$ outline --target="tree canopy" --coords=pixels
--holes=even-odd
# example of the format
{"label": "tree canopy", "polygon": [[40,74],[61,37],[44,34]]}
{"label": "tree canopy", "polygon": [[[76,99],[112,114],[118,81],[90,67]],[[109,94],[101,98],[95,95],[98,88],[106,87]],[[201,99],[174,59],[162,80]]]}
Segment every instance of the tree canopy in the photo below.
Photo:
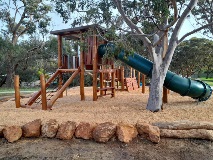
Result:
{"label": "tree canopy", "polygon": [[[158,0],[134,0],[130,1],[112,0],[94,0],[90,1],[86,0],[75,0],[71,1],[51,0],[56,3],[56,11],[61,14],[61,15],[67,23],[70,17],[71,19],[74,13],[78,13],[78,16],[73,21],[72,25],[78,25],[88,23],[104,24],[107,28],[113,28],[126,33],[121,35],[128,37],[130,36],[139,42],[141,41],[144,47],[144,49],[148,51],[152,61],[153,61],[153,66],[151,83],[150,94],[147,106],[147,109],[153,111],[158,111],[161,109],[162,101],[162,93],[165,76],[173,57],[174,52],[177,46],[188,36],[196,32],[213,24],[213,21],[193,31],[186,34],[182,37],[178,36],[181,30],[184,22],[191,12],[197,6],[198,0],[189,0],[185,1],[179,0],[168,0],[170,1]],[[124,43],[126,42],[124,37]]]}
{"label": "tree canopy", "polygon": [[190,40],[186,40],[181,43],[176,49],[173,58],[173,60],[170,66],[171,70],[183,76],[188,77],[192,76],[192,75],[201,71],[204,72],[210,73],[212,72],[213,50],[213,41],[207,39],[201,38],[191,38]]}
{"label": "tree canopy", "polygon": [[[46,4],[39,0],[10,0],[6,1],[2,0],[0,3],[0,19],[2,23],[3,27],[1,29],[1,37],[7,42],[7,46],[3,46],[1,49],[3,52],[2,53],[5,58],[6,71],[7,77],[6,83],[8,87],[12,87],[13,77],[16,71],[17,67],[21,66],[21,63],[25,63],[25,60],[29,58],[30,54],[35,53],[35,51],[40,49],[41,45],[36,46],[34,45],[32,49],[27,51],[18,44],[18,41],[21,36],[26,35],[32,36],[32,34],[38,31],[43,34],[48,32],[47,27],[51,19],[48,14],[51,10],[51,6]],[[7,49],[7,53],[3,50]],[[22,54],[26,53],[27,55]]]}

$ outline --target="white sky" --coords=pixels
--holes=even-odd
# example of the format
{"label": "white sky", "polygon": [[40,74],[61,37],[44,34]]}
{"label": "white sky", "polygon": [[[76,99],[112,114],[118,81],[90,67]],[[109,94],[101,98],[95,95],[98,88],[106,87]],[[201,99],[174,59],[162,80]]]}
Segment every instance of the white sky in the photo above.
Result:
{"label": "white sky", "polygon": [[[53,21],[50,27],[50,30],[57,30],[69,28],[71,27],[69,22],[66,24],[65,24],[60,16],[55,13],[52,13],[53,19],[52,19]],[[186,19],[180,33],[179,38],[180,38],[185,34],[197,28],[195,24],[194,20],[190,19]],[[209,37],[205,37],[201,32],[201,31],[196,33],[192,35],[191,35],[185,39],[189,39],[193,37],[203,38],[207,38]]]}
{"label": "white sky", "polygon": [[[49,15],[52,17],[52,21],[50,26],[49,28],[50,32],[52,30],[57,30],[69,28],[71,27],[69,21],[66,25],[63,21],[63,19],[56,13],[54,12]],[[194,21],[192,18],[190,19],[186,19],[183,26],[181,31],[179,37],[180,38],[185,34],[193,30],[196,26]],[[205,38],[209,38],[207,37],[203,36],[201,32],[198,32],[194,34],[186,38],[186,39],[190,39],[192,37]],[[2,29],[3,25],[0,21],[0,29],[1,27]],[[48,34],[46,38],[45,36],[45,40],[47,40],[47,39],[49,35]],[[190,16],[192,17],[194,16]]]}

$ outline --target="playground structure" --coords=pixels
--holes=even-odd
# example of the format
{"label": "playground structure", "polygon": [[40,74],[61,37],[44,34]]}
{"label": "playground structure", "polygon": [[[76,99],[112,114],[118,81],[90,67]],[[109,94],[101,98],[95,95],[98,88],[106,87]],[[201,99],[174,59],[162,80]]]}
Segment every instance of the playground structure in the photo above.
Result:
{"label": "playground structure", "polygon": [[[106,96],[107,95],[111,95],[111,97],[115,97],[115,90],[128,91],[134,90],[140,87],[140,74],[138,71],[138,83],[135,76],[135,70],[130,67],[130,76],[124,79],[124,66],[120,66],[117,70],[114,66],[114,62],[109,60],[103,60],[101,56],[98,55],[98,46],[102,44],[106,44],[106,41],[98,41],[97,30],[102,31],[104,30],[98,25],[89,25],[87,26],[53,31],[49,33],[57,35],[58,39],[58,68],[54,74],[45,82],[45,79],[43,75],[41,75],[40,80],[41,86],[41,90],[34,94],[24,106],[20,104],[19,81],[17,76],[15,81],[16,103],[16,108],[23,107],[31,107],[34,103],[42,105],[42,110],[51,109],[56,100],[63,97],[63,93],[66,89],[71,83],[76,76],[80,74],[80,99],[85,101],[84,82],[84,75],[87,74],[91,75],[93,80],[93,101],[97,101],[98,97]],[[70,57],[63,53],[63,38],[66,40],[70,40],[79,41],[83,43],[87,43],[87,49],[79,48],[77,56]],[[57,79],[58,86],[52,91],[48,91],[49,86]],[[69,79],[65,82],[63,78],[63,74],[68,74],[72,73]],[[84,40],[83,34],[88,31],[92,31],[92,35],[90,35]],[[145,94],[145,78],[143,74],[142,90]]]}
{"label": "playground structure", "polygon": [[[25,105],[21,105],[20,103],[19,82],[18,77],[15,77],[15,85],[16,107],[18,108],[22,106],[25,107],[31,107],[35,103],[41,103],[43,110],[51,109],[56,100],[63,97],[63,93],[66,89],[71,83],[76,76],[80,74],[80,98],[82,101],[85,100],[84,83],[84,76],[87,72],[92,76],[93,82],[93,101],[97,101],[98,97],[101,97],[107,95],[111,95],[111,97],[115,97],[115,90],[119,88],[118,86],[120,85],[122,91],[126,90],[130,91],[140,87],[140,72],[142,73],[142,93],[145,93],[145,76],[151,78],[152,64],[153,63],[140,56],[137,53],[132,56],[128,57],[128,60],[124,58],[124,52],[122,52],[118,55],[118,59],[130,66],[130,77],[124,79],[124,66],[120,66],[120,68],[115,68],[114,62],[109,60],[103,61],[102,57],[105,53],[106,45],[106,41],[98,41],[97,30],[98,28],[99,32],[105,31],[100,26],[96,25],[88,25],[88,26],[52,31],[51,34],[57,35],[58,39],[58,68],[55,73],[51,76],[47,82],[45,82],[45,79],[42,74],[40,78],[41,82],[41,90],[34,94]],[[168,72],[165,81],[164,85],[163,98],[163,102],[167,104],[168,98],[168,92],[167,88],[176,92],[184,96],[189,96],[200,101],[204,101],[208,99],[211,95],[212,91],[211,87],[203,82],[199,81],[195,81],[185,78],[183,78],[169,71]],[[88,45],[86,50],[81,49],[78,54],[79,58],[75,57],[72,60],[72,65],[70,65],[69,61],[69,56],[62,54],[63,43],[62,38],[70,40],[77,40],[84,43],[86,42]],[[58,81],[58,85],[54,91],[49,91],[47,90],[51,83],[57,79]],[[63,74],[67,73],[72,73],[72,74],[67,81],[63,81]],[[84,40],[83,33],[85,33],[89,31],[93,33],[87,37],[88,38]],[[138,81],[136,81],[135,74],[135,70],[132,70],[132,67],[138,71]],[[99,86],[98,88],[98,78],[99,80]],[[115,82],[117,84],[115,87]]]}

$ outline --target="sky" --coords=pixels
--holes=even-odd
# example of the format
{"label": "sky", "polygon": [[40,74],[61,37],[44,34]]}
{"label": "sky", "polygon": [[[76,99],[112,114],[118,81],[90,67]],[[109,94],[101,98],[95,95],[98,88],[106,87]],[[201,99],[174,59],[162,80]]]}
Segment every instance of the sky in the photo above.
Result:
{"label": "sky", "polygon": [[[66,24],[64,23],[62,19],[58,14],[53,12],[52,14],[51,12],[51,16],[53,19],[52,23],[50,27],[50,30],[59,30],[64,29],[72,27],[71,26],[69,22]],[[198,28],[195,23],[195,21],[191,18],[192,19],[188,18],[185,21],[180,33],[179,38],[180,38],[187,33],[197,28]],[[200,30],[199,32],[198,32],[187,37],[186,39],[189,39],[193,37],[202,38],[210,38],[205,36],[204,36]]]}
{"label": "sky", "polygon": [[[62,18],[55,12],[52,12],[50,15],[51,18],[52,16],[52,21],[50,26],[49,29],[50,31],[55,30],[59,30],[64,29],[72,27],[71,26],[69,22],[66,24],[64,23]],[[179,37],[180,38],[185,34],[191,31],[196,28],[197,28],[195,24],[195,20],[194,22],[193,18],[187,18],[185,21],[185,22],[181,30]],[[203,36],[201,32],[197,32],[196,34],[191,35],[185,39],[189,39],[193,37],[204,38],[209,38],[207,37]],[[47,35],[44,40],[47,40],[48,39],[49,35]],[[4,27],[3,26],[1,22],[0,23],[0,28]],[[12,11],[10,12],[15,12],[13,11]],[[189,17],[194,17],[192,16],[191,16]]]}

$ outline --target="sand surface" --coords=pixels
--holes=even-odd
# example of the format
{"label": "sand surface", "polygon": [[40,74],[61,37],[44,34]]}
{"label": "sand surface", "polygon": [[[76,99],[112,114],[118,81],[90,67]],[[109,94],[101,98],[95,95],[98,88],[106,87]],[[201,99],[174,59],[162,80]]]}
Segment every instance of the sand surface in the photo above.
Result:
{"label": "sand surface", "polygon": [[[173,92],[168,95],[169,103],[164,104],[164,110],[160,112],[154,113],[146,110],[146,106],[148,98],[148,88],[146,88],[146,93],[144,94],[141,93],[141,88],[135,91],[130,92],[124,91],[116,91],[115,99],[108,96],[98,98],[98,101],[92,101],[92,87],[86,87],[85,90],[86,101],[80,101],[80,87],[75,87],[67,90],[67,97],[65,93],[63,98],[58,99],[54,105],[52,110],[47,111],[43,111],[39,109],[15,108],[15,102],[13,98],[5,102],[0,102],[0,126],[9,125],[22,125],[26,123],[36,119],[40,119],[44,122],[50,119],[57,119],[59,122],[68,121],[68,120],[78,122],[93,122],[97,123],[108,122],[112,122],[116,124],[122,122],[131,124],[135,124],[139,121],[146,121],[150,123],[160,121],[164,121],[170,122],[180,120],[203,121],[213,122],[213,100],[212,96],[208,101],[198,103],[193,99],[189,97],[183,97]],[[28,98],[21,99],[21,103],[26,104],[24,103],[28,101]]]}

